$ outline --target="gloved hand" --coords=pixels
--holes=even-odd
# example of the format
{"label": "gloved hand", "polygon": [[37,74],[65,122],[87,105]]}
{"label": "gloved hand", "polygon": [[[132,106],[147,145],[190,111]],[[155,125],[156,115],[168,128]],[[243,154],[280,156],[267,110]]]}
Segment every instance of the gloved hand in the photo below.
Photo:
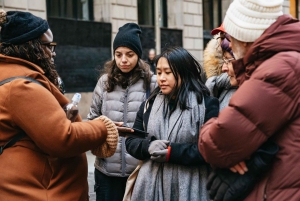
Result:
{"label": "gloved hand", "polygon": [[101,144],[96,148],[91,150],[92,154],[96,155],[98,157],[102,158],[106,158],[112,156],[115,152],[117,147],[119,134],[116,126],[112,120],[111,120],[107,117],[103,115],[101,115],[101,116],[93,120],[97,120],[100,119],[105,124],[107,131],[107,136],[106,141],[102,144]]}
{"label": "gloved hand", "polygon": [[211,200],[216,201],[237,201],[242,200],[250,193],[254,186],[255,185],[256,177],[255,177],[247,172],[243,175],[241,175],[238,173],[234,173],[232,172],[228,169],[217,169],[219,170],[215,170],[209,175],[208,179],[207,188],[209,192],[209,196]]}
{"label": "gloved hand", "polygon": [[169,141],[165,140],[155,140],[151,142],[148,149],[149,154],[151,155],[156,151],[160,151],[166,149],[167,149],[168,145],[169,145]]}
{"label": "gloved hand", "polygon": [[154,151],[153,154],[152,154],[150,159],[157,162],[166,162],[166,158],[168,151],[168,149],[164,149],[159,151]]}
{"label": "gloved hand", "polygon": [[255,185],[257,180],[261,174],[269,168],[269,165],[279,149],[278,145],[271,141],[267,141],[254,153],[250,160],[246,162],[248,170],[244,175],[239,175],[241,174],[231,172],[229,169],[219,169],[215,170],[210,174],[208,179],[207,188],[209,192],[210,199],[217,201],[236,201],[243,200],[252,190]]}

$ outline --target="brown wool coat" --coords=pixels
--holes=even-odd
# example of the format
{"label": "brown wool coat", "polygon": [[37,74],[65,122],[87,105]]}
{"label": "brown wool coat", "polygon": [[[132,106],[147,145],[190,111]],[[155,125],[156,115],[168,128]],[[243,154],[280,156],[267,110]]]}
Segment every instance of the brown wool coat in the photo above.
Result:
{"label": "brown wool coat", "polygon": [[300,24],[298,20],[293,19],[286,15],[283,15],[263,33],[261,37],[257,39],[245,56],[245,57],[233,63],[236,74],[240,84],[239,88],[232,97],[228,107],[221,111],[218,118],[209,120],[202,128],[199,139],[199,149],[206,161],[214,166],[222,168],[228,168],[243,160],[247,159],[253,153],[268,139],[273,140],[279,145],[280,149],[275,158],[268,172],[263,175],[257,183],[254,189],[245,200],[250,201],[259,201],[263,200],[272,201],[300,201],[300,162],[299,158],[300,154],[300,87],[299,83],[300,71],[300,47],[299,42]]}
{"label": "brown wool coat", "polygon": [[81,123],[81,119],[78,115],[77,122],[72,123],[67,119],[62,107],[70,101],[61,94],[57,88],[45,77],[42,69],[32,63],[19,59],[0,55],[0,80],[15,76],[26,76],[34,78],[43,84],[44,87],[28,81],[24,79],[18,79],[4,85],[0,86],[0,144],[1,146],[22,130],[26,132],[27,136],[20,140],[12,147],[5,149],[0,158],[0,201],[26,200],[31,201],[35,200],[44,201],[84,201],[88,200],[87,163],[85,152],[100,145],[106,140],[107,132],[105,125],[101,120],[95,120]]}

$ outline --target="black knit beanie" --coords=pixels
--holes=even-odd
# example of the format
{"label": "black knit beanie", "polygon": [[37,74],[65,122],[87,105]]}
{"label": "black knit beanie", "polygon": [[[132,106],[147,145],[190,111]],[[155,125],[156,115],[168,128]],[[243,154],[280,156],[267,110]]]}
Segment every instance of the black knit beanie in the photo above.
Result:
{"label": "black knit beanie", "polygon": [[[1,17],[0,21],[1,31],[1,42],[5,44],[15,44],[15,45],[24,43],[34,39],[38,38],[49,29],[49,25],[48,25],[47,21],[28,12],[14,11],[9,11],[5,13],[5,12],[6,11],[1,11]],[[6,18],[5,20],[5,15],[6,13]]]}
{"label": "black knit beanie", "polygon": [[142,48],[140,39],[139,34],[143,33],[142,32],[139,26],[135,23],[128,23],[119,28],[119,31],[116,36],[113,43],[113,48],[114,52],[119,47],[124,46],[122,47],[127,47],[133,51],[137,54],[140,59],[142,55]]}

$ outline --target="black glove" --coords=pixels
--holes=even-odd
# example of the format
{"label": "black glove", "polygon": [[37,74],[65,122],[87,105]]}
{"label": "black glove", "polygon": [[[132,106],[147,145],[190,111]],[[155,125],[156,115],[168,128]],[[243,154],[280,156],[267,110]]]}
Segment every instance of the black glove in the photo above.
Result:
{"label": "black glove", "polygon": [[219,169],[215,170],[209,175],[208,179],[207,188],[209,192],[210,199],[217,201],[236,201],[243,200],[253,189],[255,185],[257,180],[261,174],[269,168],[269,165],[279,149],[278,145],[270,141],[267,141],[256,151],[249,161],[246,161],[246,163],[248,170],[244,175],[239,175],[241,174],[231,172],[229,169]]}

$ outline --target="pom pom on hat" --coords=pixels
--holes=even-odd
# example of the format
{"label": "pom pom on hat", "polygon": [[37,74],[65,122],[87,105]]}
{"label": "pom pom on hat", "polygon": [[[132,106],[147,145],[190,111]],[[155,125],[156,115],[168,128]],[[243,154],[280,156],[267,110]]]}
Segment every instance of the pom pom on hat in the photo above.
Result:
{"label": "pom pom on hat", "polygon": [[49,25],[48,25],[47,21],[28,12],[16,11],[10,11],[6,12],[2,10],[0,13],[1,38],[1,42],[3,43],[12,44],[21,44],[40,37],[44,33],[49,29]]}
{"label": "pom pom on hat", "polygon": [[263,32],[272,24],[276,21],[279,16],[283,15],[282,9],[282,5],[284,0],[234,0],[230,5],[226,13],[224,20],[223,25],[227,33],[231,36],[240,41],[245,42],[253,42],[262,35]]}
{"label": "pom pom on hat", "polygon": [[119,30],[114,40],[113,44],[113,48],[114,52],[119,47],[127,47],[133,51],[137,54],[140,59],[142,55],[142,47],[140,39],[139,34],[143,33],[142,32],[139,26],[135,23],[128,23],[119,28]]}

